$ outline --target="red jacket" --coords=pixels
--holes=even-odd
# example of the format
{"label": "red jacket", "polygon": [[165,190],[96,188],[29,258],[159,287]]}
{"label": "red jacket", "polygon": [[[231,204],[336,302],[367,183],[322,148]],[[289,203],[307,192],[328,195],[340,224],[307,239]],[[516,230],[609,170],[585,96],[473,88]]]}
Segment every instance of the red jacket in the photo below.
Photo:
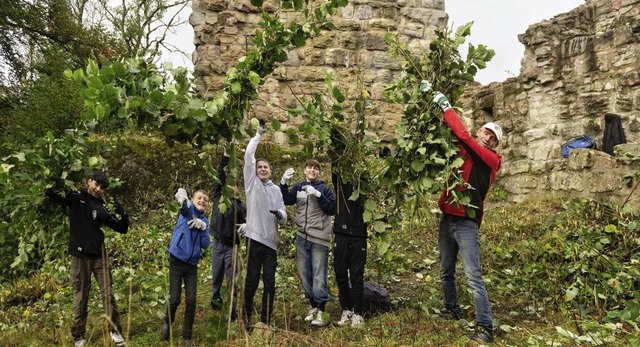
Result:
{"label": "red jacket", "polygon": [[[464,162],[462,166],[463,179],[475,189],[470,190],[471,196],[471,206],[467,206],[460,204],[456,207],[455,203],[451,202],[447,202],[451,196],[445,189],[442,194],[439,200],[438,204],[443,213],[463,217],[474,219],[480,224],[483,217],[483,205],[487,194],[496,176],[501,164],[502,156],[476,142],[459,118],[453,109],[449,109],[444,114],[444,118],[450,128],[458,140],[459,151],[458,154],[464,158]],[[471,208],[475,211],[475,216],[469,214]],[[460,186],[456,190],[462,190],[465,188]]]}

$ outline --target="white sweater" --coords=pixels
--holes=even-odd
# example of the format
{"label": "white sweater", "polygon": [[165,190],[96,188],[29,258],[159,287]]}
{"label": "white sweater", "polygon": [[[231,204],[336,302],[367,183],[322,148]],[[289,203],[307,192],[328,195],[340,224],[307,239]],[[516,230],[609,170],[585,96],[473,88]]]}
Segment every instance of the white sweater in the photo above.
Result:
{"label": "white sweater", "polygon": [[283,217],[279,224],[286,223],[287,215],[281,192],[279,186],[273,184],[272,181],[263,182],[257,177],[256,170],[256,163],[255,154],[261,135],[257,134],[249,142],[245,152],[244,163],[244,180],[247,203],[246,237],[261,243],[270,248],[277,250],[279,238],[278,231],[278,222],[276,218],[269,210],[279,210]]}

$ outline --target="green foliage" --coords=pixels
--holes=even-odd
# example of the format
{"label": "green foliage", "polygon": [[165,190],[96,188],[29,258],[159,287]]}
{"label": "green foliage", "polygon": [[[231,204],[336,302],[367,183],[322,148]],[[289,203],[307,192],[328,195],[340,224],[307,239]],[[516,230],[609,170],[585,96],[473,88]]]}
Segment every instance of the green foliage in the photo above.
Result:
{"label": "green foliage", "polygon": [[350,198],[355,200],[359,196],[366,198],[364,220],[370,223],[378,255],[389,261],[393,255],[388,252],[392,237],[386,226],[398,227],[402,216],[398,211],[408,211],[409,204],[413,204],[418,197],[436,193],[445,189],[451,192],[455,202],[469,205],[469,196],[456,187],[466,186],[460,170],[464,160],[458,156],[458,145],[443,119],[439,107],[431,102],[431,97],[421,93],[417,87],[423,78],[432,81],[435,89],[449,95],[453,104],[457,101],[467,83],[472,81],[478,69],[482,69],[495,53],[481,45],[477,48],[469,44],[469,53],[464,60],[457,49],[470,34],[471,24],[466,24],[452,34],[445,30],[436,31],[437,38],[431,42],[430,51],[419,56],[410,51],[407,45],[389,32],[385,37],[392,56],[402,58],[402,64],[406,72],[400,80],[387,88],[386,93],[390,101],[406,104],[402,120],[397,127],[391,150],[393,155],[385,159],[375,157],[381,143],[367,134],[367,116],[371,102],[368,94],[360,80],[359,85],[360,94],[347,98],[337,85],[333,85],[333,76],[329,73],[325,80],[327,94],[319,91],[295,109],[290,110],[291,116],[304,118],[297,132],[289,132],[290,143],[300,143],[300,135],[305,140],[304,147],[308,153],[329,153],[332,157],[332,170],[341,174],[348,182],[355,182],[357,190]]}
{"label": "green foliage", "polygon": [[[542,201],[528,201],[488,209],[482,229],[481,242],[484,276],[491,299],[496,326],[495,345],[515,346],[586,345],[636,346],[638,342],[638,297],[636,289],[621,300],[622,295],[612,292],[602,292],[598,281],[601,265],[590,259],[586,262],[588,269],[598,265],[597,270],[572,272],[579,260],[565,257],[565,250],[589,251],[605,235],[617,249],[636,247],[631,253],[608,250],[608,260],[629,268],[637,267],[637,215],[619,215],[606,204],[580,200],[563,201],[555,198]],[[366,266],[366,280],[386,286],[395,304],[395,311],[366,319],[366,329],[311,329],[302,319],[309,303],[301,297],[302,290],[296,272],[295,249],[293,238],[295,228],[292,224],[284,230],[279,255],[276,301],[274,317],[276,343],[308,345],[347,346],[381,344],[469,346],[465,325],[441,320],[433,315],[441,308],[442,302],[437,254],[437,232],[438,216],[430,211],[436,204],[424,204],[394,232],[395,241],[390,245],[394,263],[380,264],[372,251]],[[166,204],[153,211],[141,211],[128,235],[107,233],[106,242],[111,253],[116,294],[130,345],[161,345],[158,334],[167,299],[167,249],[176,217],[167,196]],[[68,279],[68,256],[53,259],[47,269],[27,279],[0,283],[0,330],[7,345],[69,345],[70,337],[72,291]],[[194,328],[194,337],[199,344],[237,346],[253,341],[237,323],[227,325],[222,314],[209,308],[208,303],[211,296],[209,255],[199,265],[197,317]],[[95,285],[90,298],[90,322],[88,326],[91,343],[102,345],[102,329],[104,322],[99,305],[99,293]],[[565,301],[565,291],[578,274],[608,299],[593,299],[593,287],[579,289],[572,301]],[[473,317],[473,298],[469,290],[459,290],[460,302],[469,318]],[[331,300],[326,310],[334,321],[340,317],[340,306]],[[337,295],[335,279],[329,274],[329,288],[332,298]],[[467,288],[463,273],[458,271],[459,289]],[[260,151],[278,151],[275,147],[260,146]],[[173,324],[179,342],[180,323]],[[239,285],[245,271],[241,260]],[[176,322],[180,321],[183,312],[180,308]],[[240,253],[243,258],[247,251],[241,246]],[[604,273],[612,273],[608,268],[602,267]]]}
{"label": "green foliage", "polygon": [[417,87],[421,80],[428,80],[432,85],[432,90],[442,92],[455,106],[467,83],[472,82],[477,71],[486,67],[486,63],[492,59],[496,53],[482,45],[475,47],[469,43],[466,59],[461,56],[459,48],[470,34],[472,22],[458,28],[454,34],[446,28],[436,31],[436,39],[431,42],[428,52],[420,55],[413,54],[406,44],[389,32],[385,37],[385,41],[390,47],[391,55],[402,59],[402,65],[406,72],[402,79],[387,88],[385,92],[389,101],[406,104],[401,122],[397,127],[393,147],[394,157],[385,173],[386,179],[390,181],[393,193],[400,196],[412,191],[418,194],[436,193],[445,189],[451,192],[455,201],[468,204],[468,197],[454,188],[466,185],[460,171],[463,161],[457,154],[458,150],[457,142],[446,125],[439,107],[431,101],[433,95],[421,93]]}
{"label": "green foliage", "polygon": [[[15,258],[11,268],[23,271],[37,266],[27,264],[41,251],[45,252],[45,261],[54,254],[61,254],[60,237],[63,223],[50,223],[50,218],[57,218],[50,210],[35,208],[43,204],[42,193],[47,186],[61,191],[71,189],[84,179],[85,169],[102,168],[105,162],[101,155],[113,150],[112,143],[96,141],[92,153],[86,149],[90,134],[108,134],[137,131],[160,133],[167,139],[193,144],[199,149],[208,144],[216,144],[222,140],[229,142],[244,140],[247,115],[251,101],[257,97],[256,89],[277,64],[286,60],[286,48],[303,44],[307,38],[318,33],[320,28],[327,25],[326,18],[343,2],[334,0],[321,5],[316,11],[309,11],[305,2],[303,23],[292,21],[286,26],[277,17],[265,14],[254,39],[254,47],[232,68],[228,70],[223,89],[211,100],[204,100],[190,93],[191,83],[184,68],[173,69],[170,63],[161,71],[154,66],[151,59],[136,58],[102,65],[91,59],[85,69],[65,70],[65,76],[79,85],[84,105],[82,116],[64,136],[58,139],[50,132],[30,149],[18,152],[3,158],[0,180],[3,184],[0,197],[0,208],[3,213],[2,223],[8,230],[0,246]],[[214,174],[211,156],[204,152],[200,156],[208,173]],[[237,172],[237,157],[233,147],[232,180]],[[8,242],[18,243],[19,247],[12,250]],[[248,131],[254,131],[256,125],[249,122]]]}

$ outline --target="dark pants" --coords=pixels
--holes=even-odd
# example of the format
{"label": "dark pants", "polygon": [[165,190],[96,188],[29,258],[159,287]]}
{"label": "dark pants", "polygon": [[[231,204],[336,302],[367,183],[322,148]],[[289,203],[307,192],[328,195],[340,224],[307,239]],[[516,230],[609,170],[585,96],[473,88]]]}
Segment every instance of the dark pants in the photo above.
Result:
{"label": "dark pants", "polygon": [[121,334],[120,318],[117,308],[112,286],[112,278],[107,255],[103,258],[94,260],[88,259],[83,259],[75,256],[71,256],[71,278],[73,289],[73,300],[74,320],[71,331],[73,337],[75,341],[84,339],[85,335],[88,312],[87,308],[91,285],[91,274],[95,277],[101,292],[104,310],[109,318],[112,331],[117,331]]}
{"label": "dark pants", "polygon": [[363,237],[356,237],[348,236],[336,233],[334,240],[334,261],[333,265],[339,292],[339,300],[343,310],[353,310],[356,314],[363,315],[363,310],[362,304],[363,298],[364,268],[365,267],[367,251],[367,239]]}
{"label": "dark pants", "polygon": [[169,289],[170,293],[169,306],[169,311],[165,321],[170,324],[174,321],[177,308],[180,304],[182,283],[184,280],[185,292],[185,309],[183,327],[182,333],[183,339],[191,339],[192,335],[192,329],[195,315],[197,284],[197,265],[193,265],[186,263],[170,254],[169,275]]}
{"label": "dark pants", "polygon": [[277,266],[277,251],[251,239],[247,239],[247,271],[245,283],[244,300],[244,318],[246,324],[250,324],[254,296],[259,284],[260,275],[261,269],[263,273],[263,291],[261,317],[261,322],[268,324],[271,318],[274,303],[275,291],[275,274]]}
{"label": "dark pants", "polygon": [[222,286],[223,279],[226,275],[227,289],[233,292],[232,298],[233,298],[231,313],[231,318],[235,319],[237,315],[236,310],[236,305],[238,293],[238,288],[235,279],[237,272],[237,247],[225,245],[218,239],[214,239],[212,249],[212,278],[213,288],[212,301],[222,303],[223,301],[221,297],[220,290]]}

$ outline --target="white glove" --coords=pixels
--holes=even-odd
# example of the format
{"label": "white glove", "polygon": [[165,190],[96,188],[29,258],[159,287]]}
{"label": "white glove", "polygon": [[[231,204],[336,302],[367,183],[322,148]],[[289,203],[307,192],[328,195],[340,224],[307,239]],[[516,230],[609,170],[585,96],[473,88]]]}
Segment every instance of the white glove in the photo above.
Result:
{"label": "white glove", "polygon": [[190,207],[190,201],[188,200],[188,196],[186,190],[180,187],[175,195],[176,201],[181,204],[185,201],[187,201],[187,206]]}
{"label": "white glove", "polygon": [[289,183],[289,182],[293,176],[295,170],[292,168],[288,168],[284,173],[280,182],[282,186],[283,185],[288,185]]}
{"label": "white glove", "polygon": [[205,230],[206,228],[206,224],[202,219],[196,218],[194,217],[192,220],[188,221],[188,225],[190,229],[196,229]]}
{"label": "white glove", "polygon": [[265,121],[263,120],[259,120],[259,125],[257,130],[257,134],[260,135],[264,134],[266,130],[265,123]]}
{"label": "white glove", "polygon": [[237,231],[239,236],[241,237],[245,237],[246,233],[246,223],[242,223],[237,225]]}
{"label": "white glove", "polygon": [[422,80],[419,86],[419,88],[420,92],[425,93],[432,89],[432,84],[426,80]]}
{"label": "white glove", "polygon": [[322,197],[321,196],[321,192],[320,192],[312,186],[311,185],[307,185],[302,188],[308,195],[314,195],[318,198]]}

